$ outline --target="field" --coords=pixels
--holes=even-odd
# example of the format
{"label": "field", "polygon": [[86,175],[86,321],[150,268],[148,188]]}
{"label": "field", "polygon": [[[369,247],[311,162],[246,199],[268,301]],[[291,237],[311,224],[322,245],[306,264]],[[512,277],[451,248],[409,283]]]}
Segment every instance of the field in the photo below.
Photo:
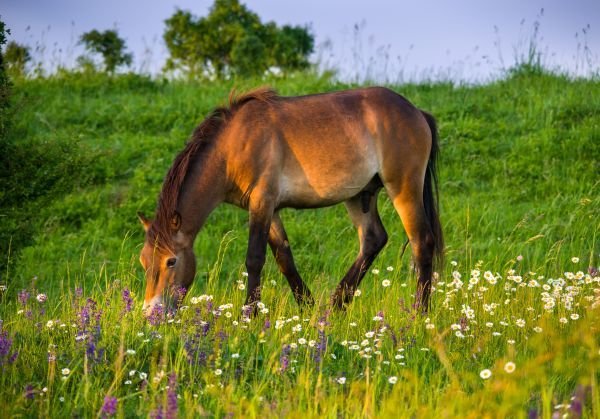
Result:
{"label": "field", "polygon": [[438,274],[429,315],[419,316],[411,308],[416,284],[409,253],[400,254],[406,236],[389,200],[381,193],[379,205],[390,239],[360,287],[360,294],[344,313],[328,309],[329,296],[359,250],[356,234],[342,206],[308,211],[283,210],[282,214],[299,270],[318,301],[313,309],[300,310],[270,256],[262,278],[264,310],[252,319],[243,314],[247,213],[222,205],[211,216],[195,243],[199,273],[181,308],[173,317],[144,320],[141,311],[145,283],[138,256],[144,237],[135,212],[153,213],[163,176],[195,126],[236,87],[239,91],[267,83],[286,96],[350,88],[325,76],[302,74],[266,80],[210,83],[154,80],[135,75],[114,76],[61,73],[51,77],[16,81],[13,89],[11,126],[0,150],[3,160],[0,239],[0,401],[4,416],[92,416],[327,417],[600,417],[600,276],[598,272],[600,185],[600,81],[576,79],[520,67],[508,73],[504,79],[479,86],[430,83],[389,86],[438,118],[441,142],[440,182],[441,216],[447,245],[446,262]]}

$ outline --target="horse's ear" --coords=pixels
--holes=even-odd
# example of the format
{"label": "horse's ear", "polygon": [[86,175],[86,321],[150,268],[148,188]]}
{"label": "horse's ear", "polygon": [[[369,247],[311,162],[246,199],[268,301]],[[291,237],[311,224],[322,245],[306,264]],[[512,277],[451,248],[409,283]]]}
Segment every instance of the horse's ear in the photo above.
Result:
{"label": "horse's ear", "polygon": [[176,211],[175,211],[171,219],[171,228],[176,231],[178,231],[181,225],[181,218],[180,214]]}
{"label": "horse's ear", "polygon": [[152,222],[152,221],[145,216],[142,212],[138,211],[137,214],[138,217],[145,231],[148,231]]}

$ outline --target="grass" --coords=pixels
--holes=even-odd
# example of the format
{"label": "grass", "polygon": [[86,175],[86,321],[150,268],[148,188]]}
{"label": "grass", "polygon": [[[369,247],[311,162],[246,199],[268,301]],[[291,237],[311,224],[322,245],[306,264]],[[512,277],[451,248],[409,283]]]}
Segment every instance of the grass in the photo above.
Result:
{"label": "grass", "polygon": [[[3,176],[0,234],[4,265],[0,283],[7,287],[0,294],[0,401],[9,416],[112,415],[110,403],[115,397],[117,416],[182,414],[188,416],[419,416],[552,416],[555,412],[594,417],[600,415],[599,369],[600,279],[592,267],[598,266],[600,118],[600,82],[540,72],[511,71],[505,79],[483,86],[466,86],[447,83],[389,86],[438,118],[441,141],[441,215],[447,242],[447,263],[438,280],[429,317],[415,316],[410,309],[416,285],[408,254],[400,257],[405,235],[388,198],[380,197],[380,211],[391,239],[360,287],[361,294],[345,313],[328,312],[327,298],[358,252],[356,234],[342,207],[305,211],[284,210],[282,214],[300,272],[318,300],[316,308],[300,312],[271,257],[264,269],[263,301],[269,311],[247,321],[241,313],[248,214],[226,205],[214,211],[195,245],[200,270],[184,304],[189,308],[152,324],[142,319],[143,277],[137,258],[144,237],[134,212],[152,213],[164,174],[191,131],[214,106],[223,102],[232,86],[242,90],[266,81],[202,83],[152,80],[134,75],[114,77],[61,74],[53,77],[18,81],[14,88],[12,125],[3,149],[12,157]],[[292,77],[268,80],[281,94],[294,95],[353,87],[307,73]],[[133,309],[128,312],[124,290],[133,294]],[[517,367],[511,374],[504,369],[510,361]],[[200,295],[212,295],[212,301],[197,301]],[[492,375],[486,380],[479,375],[488,368]],[[44,294],[48,300],[39,303],[36,295]]]}

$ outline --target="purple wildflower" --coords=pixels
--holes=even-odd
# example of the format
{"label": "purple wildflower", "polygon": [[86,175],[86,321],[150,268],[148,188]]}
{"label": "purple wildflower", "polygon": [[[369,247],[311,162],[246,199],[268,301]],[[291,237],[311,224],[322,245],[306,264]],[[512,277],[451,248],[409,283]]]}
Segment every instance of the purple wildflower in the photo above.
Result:
{"label": "purple wildflower", "polygon": [[289,355],[291,351],[291,349],[290,345],[284,345],[284,346],[281,353],[280,360],[280,372],[285,372],[289,366]]}
{"label": "purple wildflower", "polygon": [[174,292],[174,296],[176,300],[177,304],[177,306],[180,306],[181,305],[183,300],[187,293],[187,289],[184,287],[178,287]]}
{"label": "purple wildflower", "polygon": [[569,410],[572,416],[576,418],[581,418],[583,411],[583,405],[585,404],[586,394],[592,388],[589,386],[578,385],[574,393],[571,401]]}
{"label": "purple wildflower", "polygon": [[20,291],[18,295],[18,301],[19,301],[21,305],[25,306],[30,296],[30,293],[26,290],[24,289]]}
{"label": "purple wildflower", "polygon": [[264,323],[262,331],[265,332],[271,327],[271,324],[270,319],[267,318]]}
{"label": "purple wildflower", "polygon": [[83,295],[83,288],[79,286],[76,286],[75,291],[75,295],[78,299],[82,297]]}
{"label": "purple wildflower", "polygon": [[6,330],[2,330],[2,323],[0,320],[0,367],[5,365],[14,363],[18,355],[18,352],[11,352],[13,340],[9,338]]}
{"label": "purple wildflower", "polygon": [[595,277],[599,276],[599,272],[600,272],[598,268],[590,266],[588,269],[588,272],[590,276]]}
{"label": "purple wildflower", "polygon": [[326,311],[324,315],[319,319],[318,326],[318,337],[314,352],[314,361],[319,365],[326,350],[327,348],[327,338],[325,333],[325,329],[329,323],[327,320],[328,314],[329,316],[329,311]]}
{"label": "purple wildflower", "polygon": [[169,376],[169,387],[167,391],[167,399],[166,418],[176,418],[178,413],[177,388],[177,382],[176,378],[177,378],[175,373],[171,373]]}
{"label": "purple wildflower", "polygon": [[122,298],[124,305],[125,303],[125,308],[124,310],[126,313],[131,311],[133,306],[133,299],[132,299],[130,290],[128,288],[124,288],[122,292]]}
{"label": "purple wildflower", "polygon": [[159,325],[164,321],[165,315],[164,309],[162,305],[154,305],[151,310],[150,314],[148,315],[147,319],[150,324],[154,326],[158,326]]}
{"label": "purple wildflower", "polygon": [[35,394],[35,390],[33,385],[29,384],[25,387],[24,396],[25,398],[29,400],[31,400],[34,398]]}
{"label": "purple wildflower", "polygon": [[117,398],[112,396],[105,396],[103,405],[101,411],[102,418],[103,417],[111,417],[115,415],[116,414],[117,406]]}

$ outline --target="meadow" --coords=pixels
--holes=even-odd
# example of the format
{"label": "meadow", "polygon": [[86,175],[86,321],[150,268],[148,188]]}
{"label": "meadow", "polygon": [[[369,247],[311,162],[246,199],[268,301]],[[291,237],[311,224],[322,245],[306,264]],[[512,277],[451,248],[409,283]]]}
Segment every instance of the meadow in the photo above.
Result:
{"label": "meadow", "polygon": [[7,416],[298,417],[600,417],[600,316],[599,229],[600,83],[597,78],[577,79],[523,66],[488,84],[419,83],[388,86],[436,116],[440,130],[440,204],[446,243],[446,263],[438,273],[429,314],[420,316],[411,309],[416,285],[409,252],[401,253],[406,236],[390,201],[381,193],[379,208],[390,239],[346,312],[331,311],[327,299],[359,251],[356,233],[342,206],[307,211],[283,210],[282,215],[300,273],[318,301],[314,308],[300,310],[270,255],[263,273],[263,308],[255,318],[244,314],[247,213],[227,205],[217,208],[195,242],[199,272],[179,311],[170,316],[144,319],[141,312],[145,282],[138,258],[144,236],[135,211],[152,215],[165,173],[193,129],[213,107],[224,103],[232,87],[240,91],[267,83],[286,96],[353,88],[326,75],[299,73],[279,78],[214,82],[169,81],[136,75],[113,76],[60,72],[52,77],[15,80],[11,102],[12,122],[2,147],[3,160],[0,239],[0,405]]}

